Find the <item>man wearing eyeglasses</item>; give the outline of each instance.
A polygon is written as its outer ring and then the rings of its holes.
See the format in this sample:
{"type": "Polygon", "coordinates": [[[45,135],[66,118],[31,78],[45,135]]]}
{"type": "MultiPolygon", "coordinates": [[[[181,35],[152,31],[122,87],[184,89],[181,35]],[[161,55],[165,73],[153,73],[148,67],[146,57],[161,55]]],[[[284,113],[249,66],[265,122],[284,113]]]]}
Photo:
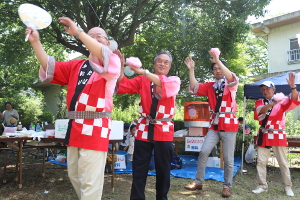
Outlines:
{"type": "Polygon", "coordinates": [[[189,70],[190,84],[189,91],[198,96],[207,96],[211,114],[211,124],[206,136],[205,140],[198,157],[198,167],[195,181],[189,185],[185,186],[185,189],[190,190],[202,190],[202,185],[204,181],[204,178],[208,157],[212,150],[219,141],[222,140],[224,161],[224,180],[222,194],[223,197],[227,197],[231,196],[231,191],[234,167],[234,153],[236,140],[236,136],[238,129],[238,121],[235,113],[237,109],[235,98],[239,80],[237,76],[228,69],[225,62],[219,59],[219,54],[213,51],[209,51],[212,63],[211,68],[215,80],[212,82],[198,83],[195,77],[194,70],[195,64],[191,57],[185,58],[185,63],[189,70]]]}
{"type": "Polygon", "coordinates": [[[261,127],[260,126],[257,142],[256,140],[257,150],[257,179],[259,186],[251,192],[258,194],[268,191],[268,186],[266,178],[266,167],[270,153],[270,147],[274,151],[275,155],[280,167],[282,179],[284,184],[284,189],[287,196],[294,196],[292,189],[292,185],[289,167],[288,162],[286,155],[286,149],[287,143],[285,130],[285,112],[293,109],[300,104],[299,99],[299,95],[295,83],[295,77],[294,73],[289,73],[289,78],[286,80],[291,89],[291,93],[289,98],[285,98],[281,99],[274,98],[274,94],[276,90],[274,82],[268,81],[264,81],[260,86],[261,91],[264,98],[257,100],[255,104],[255,108],[254,119],[258,120],[261,127]]]}
{"type": "Polygon", "coordinates": [[[140,106],[140,116],[138,120],[136,128],[133,161],[132,167],[133,169],[133,177],[130,200],[140,200],[145,199],[145,188],[149,165],[152,155],[152,151],[154,148],[154,155],[156,175],[156,200],[167,200],[167,195],[170,185],[170,165],[173,155],[173,147],[174,125],[172,118],[175,114],[175,100],[180,88],[180,79],[176,76],[167,76],[171,68],[172,61],[172,57],[170,53],[166,51],[160,51],[154,58],[154,73],[149,72],[149,70],[131,66],[132,69],[135,73],[140,75],[129,80],[122,72],[118,80],[119,85],[117,94],[140,94],[141,99],[140,106]]]}
{"type": "Polygon", "coordinates": [[[89,30],[87,34],[77,27],[73,21],[68,18],[62,17],[58,20],[67,26],[63,28],[71,35],[82,41],[89,50],[90,54],[88,59],[80,60],[74,60],[67,62],[61,62],[57,61],[52,57],[47,55],[39,39],[39,32],[32,28],[27,27],[25,35],[30,34],[28,39],[34,50],[37,58],[41,65],[39,75],[42,82],[63,85],[68,85],[67,102],[69,122],[68,128],[65,140],[67,147],[68,175],[79,199],[101,200],[104,178],[104,170],[105,166],[109,140],[109,136],[111,129],[111,119],[110,114],[113,107],[112,97],[120,71],[121,62],[118,56],[109,50],[109,42],[105,31],[99,27],[95,27],[89,30]]]}

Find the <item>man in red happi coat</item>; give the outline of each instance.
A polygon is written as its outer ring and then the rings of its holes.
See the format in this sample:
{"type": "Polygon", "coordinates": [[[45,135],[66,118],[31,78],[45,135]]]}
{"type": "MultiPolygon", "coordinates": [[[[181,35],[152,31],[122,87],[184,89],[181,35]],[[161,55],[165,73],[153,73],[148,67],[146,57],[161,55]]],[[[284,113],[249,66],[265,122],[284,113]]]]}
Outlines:
{"type": "Polygon", "coordinates": [[[191,57],[186,58],[185,63],[189,69],[190,83],[190,92],[191,92],[198,96],[207,96],[211,115],[211,123],[204,142],[198,157],[198,167],[195,181],[189,185],[185,186],[185,189],[190,190],[202,190],[202,183],[204,182],[204,178],[208,157],[212,150],[219,141],[222,140],[224,161],[224,180],[222,194],[223,197],[230,197],[234,170],[234,154],[237,131],[238,131],[238,121],[235,114],[237,107],[235,99],[239,81],[238,77],[227,68],[225,62],[219,59],[219,54],[211,50],[209,53],[210,54],[212,63],[211,68],[215,80],[211,82],[198,83],[195,77],[194,70],[195,64],[191,57]]]}
{"type": "Polygon", "coordinates": [[[167,200],[167,195],[170,185],[170,165],[173,155],[173,147],[174,125],[172,118],[175,114],[175,100],[180,88],[180,79],[176,76],[167,76],[171,67],[172,61],[172,57],[170,53],[165,51],[161,51],[154,57],[154,73],[152,73],[147,70],[137,67],[131,66],[135,73],[140,75],[129,80],[122,72],[119,79],[118,78],[119,85],[117,94],[140,94],[141,99],[140,106],[140,116],[138,120],[136,128],[134,149],[133,158],[133,179],[130,200],[138,200],[145,199],[145,194],[144,194],[149,165],[152,155],[152,151],[154,148],[154,154],[156,174],[156,200],[167,200]]]}
{"type": "Polygon", "coordinates": [[[61,85],[68,85],[68,90],[66,99],[68,108],[68,116],[70,120],[65,140],[67,147],[68,176],[80,200],[101,200],[104,180],[104,170],[105,166],[109,140],[109,136],[111,129],[111,119],[110,114],[113,107],[112,97],[120,71],[121,62],[118,56],[109,50],[109,42],[106,32],[97,26],[89,30],[87,34],[81,29],[77,27],[73,21],[68,18],[63,17],[59,19],[61,23],[66,25],[65,30],[71,35],[82,41],[90,52],[89,58],[81,60],[74,60],[67,62],[61,62],[57,61],[52,57],[47,55],[40,41],[38,32],[32,28],[28,27],[25,34],[30,34],[28,39],[32,46],[41,65],[39,73],[41,81],[48,83],[53,83],[61,85]]]}
{"type": "Polygon", "coordinates": [[[284,184],[284,188],[286,195],[290,196],[294,196],[292,189],[292,184],[291,179],[290,172],[286,155],[286,151],[287,143],[285,130],[285,112],[293,109],[300,104],[300,100],[298,92],[295,83],[295,77],[294,73],[289,73],[289,79],[286,80],[291,89],[291,93],[289,98],[285,98],[277,100],[274,95],[276,89],[274,83],[270,81],[264,81],[260,86],[264,99],[257,100],[255,104],[255,108],[254,119],[259,121],[260,126],[257,142],[256,140],[258,160],[257,161],[257,178],[259,186],[254,190],[251,191],[257,194],[268,191],[268,185],[266,179],[266,167],[270,153],[270,147],[274,151],[275,155],[280,167],[282,179],[284,184]]]}

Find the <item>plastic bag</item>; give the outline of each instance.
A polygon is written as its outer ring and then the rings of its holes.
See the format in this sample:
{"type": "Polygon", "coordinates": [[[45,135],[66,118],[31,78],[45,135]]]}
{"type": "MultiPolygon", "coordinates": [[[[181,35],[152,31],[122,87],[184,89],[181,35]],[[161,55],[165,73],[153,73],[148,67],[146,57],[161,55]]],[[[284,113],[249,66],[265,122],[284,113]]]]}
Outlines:
{"type": "Polygon", "coordinates": [[[253,163],[255,160],[256,153],[254,147],[253,139],[252,138],[249,144],[249,146],[245,155],[245,161],[248,163],[253,163]]]}
{"type": "Polygon", "coordinates": [[[65,161],[66,163],[66,156],[64,155],[58,155],[56,159],[55,160],[55,161],[64,163],[65,161]]]}
{"type": "Polygon", "coordinates": [[[171,170],[176,169],[181,169],[182,167],[182,162],[181,158],[176,155],[174,155],[171,162],[171,170]]]}

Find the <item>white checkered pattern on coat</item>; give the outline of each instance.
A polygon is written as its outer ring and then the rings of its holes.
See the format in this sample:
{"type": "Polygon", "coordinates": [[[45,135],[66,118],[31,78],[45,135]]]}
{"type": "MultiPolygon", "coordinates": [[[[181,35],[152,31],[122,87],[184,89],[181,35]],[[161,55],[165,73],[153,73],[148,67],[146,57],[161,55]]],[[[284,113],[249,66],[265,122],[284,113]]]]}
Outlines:
{"type": "MultiPolygon", "coordinates": [[[[142,122],[146,122],[149,123],[148,120],[148,119],[143,118],[139,118],[139,121],[138,119],[139,126],[136,132],[135,133],[135,137],[137,136],[138,132],[142,132],[141,135],[142,133],[141,137],[144,139],[147,139],[148,137],[148,131],[145,130],[146,126],[146,124],[142,122]]],[[[170,132],[170,126],[173,126],[173,123],[171,122],[167,122],[157,121],[157,123],[156,124],[161,126],[163,132],[170,132]]]]}
{"type": "Polygon", "coordinates": [[[278,139],[282,139],[285,140],[285,135],[286,135],[285,131],[279,131],[277,130],[281,130],[283,129],[280,124],[280,121],[276,121],[275,124],[271,124],[272,121],[268,121],[266,125],[266,128],[269,129],[276,129],[272,132],[268,132],[268,139],[275,139],[275,135],[278,135],[278,139]]]}
{"type": "Polygon", "coordinates": [[[174,116],[175,112],[175,109],[174,108],[170,108],[170,110],[166,111],[166,107],[162,105],[160,105],[158,109],[156,114],[156,118],[169,118],[173,116],[174,116]]]}
{"type": "MultiPolygon", "coordinates": [[[[101,137],[105,138],[109,137],[108,136],[109,129],[104,127],[102,127],[102,118],[97,118],[99,119],[93,119],[93,123],[92,125],[84,123],[86,119],[75,119],[75,123],[82,124],[82,130],[81,134],[87,135],[91,136],[93,132],[93,128],[96,127],[101,127],[102,131],[101,132],[101,137]]],[[[111,120],[109,120],[109,127],[111,127],[111,120]]],[[[92,119],[87,119],[90,120],[92,119]]]]}
{"type": "MultiPolygon", "coordinates": [[[[143,117],[147,117],[147,114],[143,112],[143,110],[142,106],[140,106],[140,110],[139,111],[140,115],[145,116],[143,117]]],[[[139,122],[140,122],[140,121],[139,120],[139,122]]]]}
{"type": "Polygon", "coordinates": [[[77,100],[75,110],[77,110],[77,108],[80,104],[80,106],[85,106],[85,109],[79,109],[82,111],[91,111],[96,112],[97,110],[97,108],[105,108],[105,99],[101,98],[98,98],[96,103],[93,99],[92,102],[89,98],[89,95],[85,93],[82,93],[79,97],[78,102],[77,100]]]}

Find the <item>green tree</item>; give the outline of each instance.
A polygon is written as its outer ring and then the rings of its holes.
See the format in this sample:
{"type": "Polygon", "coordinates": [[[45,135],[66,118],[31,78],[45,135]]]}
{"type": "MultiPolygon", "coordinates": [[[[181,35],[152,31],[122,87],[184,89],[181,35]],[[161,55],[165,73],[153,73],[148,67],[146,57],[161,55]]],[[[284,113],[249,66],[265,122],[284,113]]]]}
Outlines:
{"type": "MultiPolygon", "coordinates": [[[[263,9],[271,0],[241,0],[237,1],[215,0],[146,0],[134,1],[118,0],[102,1],[90,0],[86,1],[72,0],[59,1],[55,0],[28,0],[27,3],[31,3],[43,8],[51,14],[53,22],[48,28],[40,30],[41,40],[48,54],[53,56],[58,60],[66,60],[66,55],[62,52],[76,51],[88,56],[88,52],[80,41],[68,35],[58,21],[58,17],[65,16],[74,20],[86,33],[91,27],[98,26],[105,28],[110,36],[118,42],[120,48],[126,47],[123,51],[128,55],[140,56],[146,69],[152,65],[153,56],[161,49],[169,49],[174,57],[173,67],[170,74],[179,76],[182,81],[182,88],[186,88],[188,84],[188,73],[183,61],[186,56],[193,54],[198,67],[196,71],[199,81],[206,81],[210,75],[208,50],[212,47],[219,47],[222,52],[222,59],[227,60],[233,71],[240,69],[231,60],[237,58],[236,45],[245,38],[245,34],[249,28],[245,21],[249,15],[259,16],[265,13],[263,9]]],[[[17,8],[24,1],[16,0],[3,0],[0,5],[0,62],[3,69],[0,73],[0,82],[2,86],[0,96],[10,96],[17,91],[28,88],[33,81],[37,80],[37,62],[29,44],[24,42],[24,34],[25,26],[19,19],[17,15],[17,8]]],[[[182,92],[182,97],[190,97],[188,93],[182,92]]]]}

